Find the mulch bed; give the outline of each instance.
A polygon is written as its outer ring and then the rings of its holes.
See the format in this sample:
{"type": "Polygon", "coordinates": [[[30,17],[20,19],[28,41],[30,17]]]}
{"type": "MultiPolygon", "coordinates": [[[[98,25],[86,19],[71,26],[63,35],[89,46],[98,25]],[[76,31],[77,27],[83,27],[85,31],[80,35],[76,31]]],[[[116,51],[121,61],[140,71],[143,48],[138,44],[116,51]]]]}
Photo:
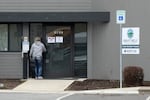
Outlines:
{"type": "MultiPolygon", "coordinates": [[[[64,90],[68,91],[75,90],[75,91],[82,90],[89,90],[102,89],[115,88],[119,88],[119,81],[117,80],[101,80],[91,79],[87,79],[83,81],[75,81],[64,90]]],[[[19,85],[23,83],[25,81],[19,80],[14,80],[0,79],[0,85],[2,84],[4,84],[4,87],[2,87],[0,86],[0,89],[12,89],[19,85]]],[[[142,86],[150,86],[150,81],[144,81],[142,86]]],[[[128,86],[127,85],[123,83],[123,87],[130,87],[128,86]]],[[[131,87],[137,87],[133,85],[132,85],[131,87]]]]}
{"type": "Polygon", "coordinates": [[[12,89],[19,85],[23,83],[25,81],[17,80],[11,79],[13,80],[9,79],[10,80],[4,79],[0,79],[0,84],[0,89],[12,89]],[[2,85],[3,83],[3,86],[1,86],[2,85]]]}
{"type": "MultiPolygon", "coordinates": [[[[108,80],[100,80],[90,79],[86,79],[88,80],[80,81],[75,81],[65,89],[66,91],[73,90],[77,90],[75,91],[80,90],[87,90],[102,89],[115,88],[119,88],[119,81],[117,80],[110,80],[112,81],[108,80]]],[[[148,81],[144,81],[142,86],[150,86],[150,82],[148,81]]],[[[127,86],[127,85],[123,83],[123,87],[137,87],[133,85],[127,86]]]]}

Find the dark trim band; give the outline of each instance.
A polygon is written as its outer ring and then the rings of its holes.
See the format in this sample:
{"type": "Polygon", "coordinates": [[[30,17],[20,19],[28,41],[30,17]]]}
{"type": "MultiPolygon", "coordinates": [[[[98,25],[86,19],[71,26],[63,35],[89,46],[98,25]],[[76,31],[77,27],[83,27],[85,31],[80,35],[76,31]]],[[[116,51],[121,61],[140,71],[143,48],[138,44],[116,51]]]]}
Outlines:
{"type": "Polygon", "coordinates": [[[110,12],[0,12],[0,22],[98,22],[96,21],[103,22],[109,22],[110,20],[110,12]]]}

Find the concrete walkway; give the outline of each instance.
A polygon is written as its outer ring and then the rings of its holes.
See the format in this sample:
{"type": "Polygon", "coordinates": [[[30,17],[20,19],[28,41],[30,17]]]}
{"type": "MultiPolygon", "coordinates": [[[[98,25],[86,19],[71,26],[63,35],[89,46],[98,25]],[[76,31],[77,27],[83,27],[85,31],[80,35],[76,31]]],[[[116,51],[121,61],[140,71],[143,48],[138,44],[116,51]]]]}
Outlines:
{"type": "Polygon", "coordinates": [[[12,90],[15,91],[23,91],[38,92],[44,92],[42,91],[47,92],[63,92],[65,88],[69,86],[74,80],[75,82],[75,79],[53,79],[45,80],[47,79],[38,80],[32,79],[28,79],[27,81],[17,87],[12,90]]]}

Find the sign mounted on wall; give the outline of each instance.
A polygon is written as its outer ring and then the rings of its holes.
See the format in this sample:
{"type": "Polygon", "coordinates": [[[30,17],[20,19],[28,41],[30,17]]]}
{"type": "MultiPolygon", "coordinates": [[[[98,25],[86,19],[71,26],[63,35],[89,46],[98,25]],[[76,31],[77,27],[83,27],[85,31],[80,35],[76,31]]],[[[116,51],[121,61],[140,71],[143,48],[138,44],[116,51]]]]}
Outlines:
{"type": "Polygon", "coordinates": [[[24,37],[23,41],[22,42],[22,52],[24,53],[28,53],[29,49],[29,44],[28,37],[24,37]]]}
{"type": "Polygon", "coordinates": [[[140,54],[140,28],[138,27],[129,27],[125,28],[122,28],[122,54],[140,54]]]}
{"type": "Polygon", "coordinates": [[[55,43],[55,37],[47,37],[47,43],[55,43]]]}
{"type": "Polygon", "coordinates": [[[63,43],[63,36],[56,36],[56,43],[63,43]]]}

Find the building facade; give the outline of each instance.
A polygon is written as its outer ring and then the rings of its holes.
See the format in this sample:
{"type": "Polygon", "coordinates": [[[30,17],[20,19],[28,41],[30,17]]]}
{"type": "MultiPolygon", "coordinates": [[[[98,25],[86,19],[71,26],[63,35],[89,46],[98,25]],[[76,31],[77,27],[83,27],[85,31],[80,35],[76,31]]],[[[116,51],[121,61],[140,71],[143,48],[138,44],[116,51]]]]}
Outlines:
{"type": "Polygon", "coordinates": [[[120,29],[118,24],[116,24],[116,10],[125,10],[126,12],[126,23],[121,26],[123,27],[139,27],[140,29],[140,54],[138,55],[123,55],[122,59],[123,63],[123,68],[126,66],[140,66],[143,68],[144,72],[144,80],[150,80],[149,75],[149,49],[149,23],[148,18],[149,20],[149,15],[148,10],[150,9],[148,5],[150,3],[149,1],[145,1],[143,2],[139,0],[125,0],[127,1],[121,0],[95,0],[93,1],[93,5],[94,11],[110,11],[110,21],[109,23],[104,25],[96,23],[95,22],[93,26],[92,41],[93,46],[92,55],[92,63],[93,70],[91,76],[92,78],[109,79],[119,79],[119,55],[120,33],[120,29]],[[94,44],[99,44],[97,45],[99,46],[95,45],[94,44]]]}
{"type": "Polygon", "coordinates": [[[0,0],[0,54],[0,78],[23,78],[24,70],[23,65],[24,61],[22,57],[22,42],[24,41],[24,37],[28,37],[30,46],[32,44],[35,36],[39,36],[42,38],[42,42],[46,45],[47,51],[44,57],[44,77],[47,78],[74,77],[85,77],[95,79],[99,79],[118,80],[119,78],[120,67],[119,62],[120,48],[120,33],[119,26],[116,22],[116,10],[126,10],[126,24],[123,24],[122,27],[140,27],[140,54],[136,55],[123,55],[123,67],[131,65],[132,66],[141,66],[144,70],[145,80],[150,80],[149,75],[149,62],[150,58],[149,53],[149,27],[148,29],[149,24],[148,19],[150,14],[148,12],[149,7],[148,5],[150,1],[145,1],[143,2],[139,0],[133,1],[115,0],[109,1],[111,0],[41,0],[0,0]]]}

